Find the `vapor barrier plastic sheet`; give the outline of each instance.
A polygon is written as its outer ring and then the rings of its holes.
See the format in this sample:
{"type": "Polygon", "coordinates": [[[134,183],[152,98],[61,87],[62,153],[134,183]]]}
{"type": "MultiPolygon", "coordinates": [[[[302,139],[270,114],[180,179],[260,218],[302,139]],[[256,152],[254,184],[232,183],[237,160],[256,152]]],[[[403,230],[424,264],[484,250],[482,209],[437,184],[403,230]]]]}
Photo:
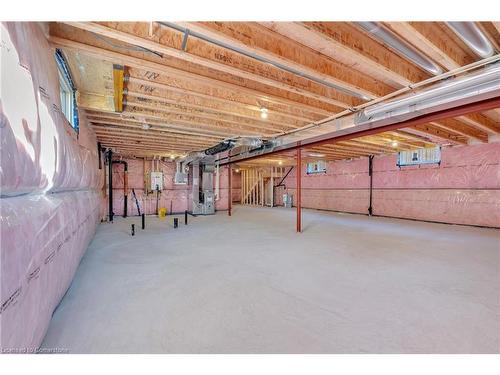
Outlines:
{"type": "Polygon", "coordinates": [[[60,101],[58,87],[58,75],[52,50],[36,24],[27,23],[1,23],[1,43],[0,118],[1,143],[0,166],[0,191],[2,196],[12,196],[29,193],[62,191],[93,188],[98,188],[100,183],[96,162],[97,150],[95,143],[87,147],[77,140],[76,135],[60,110],[60,101]]]}
{"type": "MultiPolygon", "coordinates": [[[[500,227],[500,143],[494,143],[442,148],[441,164],[398,167],[396,154],[375,157],[373,164],[373,185],[372,208],[375,215],[442,222],[447,223],[500,227]]],[[[368,214],[369,192],[368,158],[363,158],[359,160],[328,162],[326,174],[306,175],[304,169],[302,179],[302,207],[311,208],[368,214]]],[[[295,194],[295,170],[284,180],[288,193],[295,194]]],[[[281,194],[286,191],[282,189],[277,193],[276,200],[277,204],[282,204],[281,194]]]]}
{"type": "Polygon", "coordinates": [[[48,327],[53,311],[66,291],[71,281],[82,256],[94,235],[99,219],[99,195],[95,192],[68,192],[56,194],[15,197],[1,200],[1,262],[0,266],[1,284],[1,306],[0,310],[1,346],[3,351],[32,349],[38,347],[42,340],[48,327]]]}
{"type": "Polygon", "coordinates": [[[38,348],[42,341],[54,310],[69,286],[81,258],[94,234],[99,220],[102,198],[98,192],[103,180],[102,172],[98,168],[96,140],[84,117],[80,118],[80,134],[76,134],[60,111],[59,82],[53,49],[49,46],[40,23],[1,23],[0,28],[1,33],[0,128],[1,137],[0,160],[0,305],[0,347],[3,352],[28,352],[38,348]]]}

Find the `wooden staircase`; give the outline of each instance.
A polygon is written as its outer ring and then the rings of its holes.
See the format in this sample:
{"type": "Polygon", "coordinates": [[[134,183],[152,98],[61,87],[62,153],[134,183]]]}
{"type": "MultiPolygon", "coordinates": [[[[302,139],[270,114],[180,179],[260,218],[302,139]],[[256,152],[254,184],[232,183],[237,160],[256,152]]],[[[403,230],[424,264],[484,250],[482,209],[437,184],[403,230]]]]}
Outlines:
{"type": "Polygon", "coordinates": [[[285,174],[285,167],[251,167],[253,168],[241,169],[241,204],[249,205],[274,206],[274,186],[276,182],[276,179],[281,179],[285,174]]]}

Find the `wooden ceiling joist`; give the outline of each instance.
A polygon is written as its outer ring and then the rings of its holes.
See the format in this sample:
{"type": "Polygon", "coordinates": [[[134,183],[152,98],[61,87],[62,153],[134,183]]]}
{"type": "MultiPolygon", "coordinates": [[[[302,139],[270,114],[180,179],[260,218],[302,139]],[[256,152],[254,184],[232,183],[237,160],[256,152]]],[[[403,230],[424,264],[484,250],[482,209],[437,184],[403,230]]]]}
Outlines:
{"type": "Polygon", "coordinates": [[[356,69],[361,69],[380,81],[397,88],[428,78],[426,74],[414,65],[393,52],[350,24],[339,22],[265,22],[264,25],[274,31],[292,38],[317,51],[356,69]]]}
{"type": "Polygon", "coordinates": [[[488,134],[472,126],[468,126],[468,125],[462,122],[452,118],[450,119],[444,119],[430,124],[448,131],[452,134],[456,133],[457,134],[473,139],[480,142],[488,142],[488,134]]]}
{"type": "Polygon", "coordinates": [[[467,144],[467,139],[463,137],[456,135],[452,134],[445,130],[438,127],[433,126],[429,124],[422,125],[415,125],[410,129],[418,131],[421,133],[444,140],[450,142],[457,144],[467,144]]]}
{"type": "MultiPolygon", "coordinates": [[[[133,120],[124,121],[123,119],[119,121],[115,121],[114,118],[103,118],[90,116],[88,121],[92,124],[97,126],[101,126],[114,129],[127,129],[144,130],[142,122],[133,120]]],[[[216,136],[203,134],[203,135],[191,132],[173,130],[169,128],[164,128],[160,126],[150,125],[152,127],[147,130],[148,132],[166,135],[170,135],[178,137],[181,139],[186,139],[186,135],[190,135],[189,139],[195,139],[206,140],[209,142],[217,142],[223,139],[223,136],[216,136]]]]}
{"type": "Polygon", "coordinates": [[[200,129],[209,129],[222,131],[226,131],[232,134],[249,134],[267,136],[273,135],[276,131],[272,129],[266,129],[235,121],[230,121],[204,116],[194,115],[190,113],[187,113],[168,111],[151,107],[140,103],[133,102],[128,104],[126,108],[127,112],[141,116],[159,119],[166,122],[171,122],[179,124],[185,124],[194,125],[200,129]]]}
{"type": "Polygon", "coordinates": [[[127,91],[127,97],[139,98],[143,98],[169,104],[181,105],[190,108],[207,111],[224,115],[240,117],[249,120],[253,120],[264,124],[268,123],[275,124],[291,128],[307,125],[311,121],[300,121],[282,116],[274,113],[268,115],[267,121],[262,120],[261,115],[261,111],[256,107],[252,110],[245,108],[239,108],[229,104],[221,103],[211,100],[202,99],[195,96],[168,92],[161,93],[161,95],[152,95],[145,93],[140,88],[130,84],[127,91]]]}
{"type": "Polygon", "coordinates": [[[165,122],[157,117],[147,116],[138,116],[144,119],[137,119],[136,114],[125,112],[123,113],[131,117],[124,117],[115,121],[100,117],[95,117],[89,116],[89,120],[95,123],[110,124],[115,124],[119,125],[121,121],[125,121],[124,119],[126,118],[129,123],[143,124],[147,124],[159,129],[174,132],[176,131],[180,134],[193,135],[200,136],[205,134],[211,137],[217,137],[224,138],[232,135],[233,136],[238,135],[211,128],[200,128],[189,123],[179,121],[165,125],[165,122]]]}
{"type": "Polygon", "coordinates": [[[287,99],[279,96],[267,95],[255,90],[246,88],[240,88],[235,85],[230,87],[210,85],[200,81],[191,79],[183,79],[176,76],[170,76],[142,69],[130,68],[128,72],[130,81],[141,80],[142,89],[150,93],[158,89],[165,89],[195,95],[202,95],[207,98],[223,100],[232,103],[248,105],[259,108],[266,107],[271,112],[275,111],[281,114],[290,114],[298,117],[301,119],[322,119],[330,115],[330,111],[300,102],[287,99]]]}
{"type": "Polygon", "coordinates": [[[391,87],[385,87],[368,75],[358,70],[353,69],[351,65],[343,64],[300,43],[277,33],[264,26],[254,22],[207,22],[185,23],[180,22],[179,24],[198,33],[223,42],[227,45],[244,50],[255,55],[260,56],[272,62],[311,76],[318,79],[346,89],[366,98],[372,98],[390,92],[391,87]]]}
{"type": "Polygon", "coordinates": [[[114,127],[105,126],[93,124],[92,127],[96,133],[100,134],[104,134],[120,136],[129,136],[131,140],[135,138],[132,137],[143,138],[147,138],[161,142],[176,143],[180,143],[184,145],[193,146],[208,146],[212,144],[212,142],[205,140],[196,140],[192,139],[188,140],[180,138],[177,136],[169,134],[168,135],[163,133],[143,130],[133,129],[126,129],[114,127]]]}
{"type": "MultiPolygon", "coordinates": [[[[179,79],[190,81],[214,87],[230,90],[238,94],[260,95],[261,99],[265,102],[267,97],[272,100],[298,106],[305,103],[307,109],[316,105],[310,105],[307,100],[299,101],[290,100],[286,96],[266,95],[265,90],[260,91],[250,88],[244,86],[246,82],[241,82],[242,86],[235,84],[190,72],[155,62],[141,58],[136,57],[87,44],[78,42],[72,40],[51,35],[48,40],[54,45],[87,54],[96,58],[124,65],[154,73],[151,77],[153,81],[161,79],[162,74],[168,77],[175,77],[179,79]]],[[[349,106],[345,105],[341,107],[337,106],[330,107],[332,112],[337,112],[349,106]]]]}
{"type": "Polygon", "coordinates": [[[230,123],[252,126],[258,129],[273,130],[277,132],[281,132],[300,127],[294,126],[290,123],[278,123],[271,121],[265,121],[259,118],[252,117],[252,118],[240,116],[230,113],[224,113],[201,106],[191,105],[187,105],[183,102],[180,103],[174,100],[164,99],[152,96],[132,93],[127,94],[132,100],[127,99],[127,105],[134,107],[150,109],[163,113],[172,114],[187,114],[209,120],[224,121],[230,123]]]}
{"type": "MultiPolygon", "coordinates": [[[[199,46],[197,53],[191,53],[178,49],[122,31],[93,22],[66,22],[71,26],[86,31],[153,51],[184,61],[259,83],[333,105],[338,107],[345,108],[359,103],[359,101],[354,101],[347,96],[338,93],[331,89],[327,89],[304,79],[279,71],[272,74],[273,69],[269,67],[264,67],[259,70],[259,64],[253,63],[242,57],[234,54],[221,62],[200,55],[205,51],[216,55],[225,56],[228,52],[214,46],[199,46]],[[228,60],[233,63],[239,62],[240,69],[229,64],[228,60]],[[254,72],[247,71],[242,67],[255,68],[254,72]],[[284,75],[286,79],[278,79],[284,75]],[[336,96],[340,99],[332,99],[336,96]]],[[[190,50],[194,48],[200,42],[195,39],[189,43],[190,50]]]]}
{"type": "MultiPolygon", "coordinates": [[[[113,144],[117,149],[134,154],[150,155],[154,152],[184,153],[205,148],[230,137],[255,136],[268,139],[326,119],[344,110],[428,78],[429,74],[404,55],[383,43],[354,23],[346,22],[188,22],[166,23],[138,22],[69,22],[50,24],[50,42],[67,53],[73,69],[77,69],[78,103],[82,114],[86,115],[100,141],[113,144]],[[186,27],[193,33],[184,41],[186,27]],[[91,76],[84,76],[89,69],[93,72],[91,76]]],[[[311,158],[306,152],[323,154],[325,159],[354,158],[438,145],[456,145],[491,141],[500,135],[500,110],[489,106],[479,106],[486,112],[451,111],[452,118],[431,116],[425,124],[422,119],[407,124],[407,128],[385,127],[393,130],[378,134],[374,131],[366,132],[364,137],[324,143],[318,141],[315,146],[306,148],[304,160],[311,158]]],[[[454,69],[481,59],[444,22],[385,22],[385,26],[446,70],[454,69]]],[[[481,22],[477,24],[498,52],[499,23],[481,22]]],[[[327,126],[311,129],[308,134],[324,139],[327,126]]],[[[279,157],[292,162],[295,154],[291,152],[279,157]]],[[[266,159],[273,163],[278,162],[271,157],[266,159]]]]}
{"type": "Polygon", "coordinates": [[[470,115],[458,117],[461,121],[469,125],[477,128],[487,133],[492,135],[496,135],[500,134],[500,126],[497,122],[490,119],[479,113],[475,113],[470,115]]]}

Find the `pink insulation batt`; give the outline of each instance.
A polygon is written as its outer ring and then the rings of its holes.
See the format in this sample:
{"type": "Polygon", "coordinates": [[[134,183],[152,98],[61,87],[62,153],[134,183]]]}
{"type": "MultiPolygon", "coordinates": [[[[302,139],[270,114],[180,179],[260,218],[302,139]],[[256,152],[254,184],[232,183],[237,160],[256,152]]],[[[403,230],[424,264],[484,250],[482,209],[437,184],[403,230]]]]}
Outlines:
{"type": "MultiPolygon", "coordinates": [[[[174,176],[176,168],[176,162],[170,162],[160,161],[159,164],[160,171],[163,172],[163,188],[159,197],[159,208],[166,208],[168,213],[182,213],[186,210],[192,210],[192,191],[191,178],[187,185],[178,185],[174,184],[174,176]]],[[[134,189],[142,213],[151,214],[156,214],[156,192],[144,194],[144,162],[146,165],[146,171],[151,171],[152,161],[148,160],[124,158],[128,165],[128,195],[127,193],[128,216],[133,216],[138,214],[135,201],[131,190],[134,189]]],[[[124,181],[124,166],[118,163],[113,165],[113,211],[115,215],[122,216],[124,208],[124,193],[123,189],[124,181]]],[[[227,167],[220,167],[219,176],[219,199],[216,200],[215,205],[216,210],[227,210],[228,206],[228,182],[227,167]]],[[[214,173],[214,188],[216,178],[214,173]]]]}
{"type": "MultiPolygon", "coordinates": [[[[397,167],[397,154],[374,157],[373,168],[373,199],[372,206],[374,215],[448,223],[495,227],[500,227],[500,143],[483,144],[442,148],[441,164],[397,167]]],[[[328,162],[326,174],[307,175],[303,165],[302,176],[302,207],[309,208],[367,214],[369,203],[369,189],[368,158],[349,161],[328,162]]],[[[295,170],[285,179],[286,190],[294,196],[296,179],[295,170]]],[[[276,203],[281,204],[284,188],[276,191],[276,203]]]]}
{"type": "Polygon", "coordinates": [[[78,135],[60,111],[59,79],[54,54],[47,41],[41,25],[33,23],[2,23],[0,110],[1,149],[0,170],[1,205],[0,209],[1,239],[0,262],[0,347],[5,351],[24,351],[36,349],[41,344],[54,310],[69,286],[82,256],[94,235],[99,219],[101,202],[102,170],[98,169],[96,138],[88,126],[84,117],[80,117],[80,130],[78,135]]]}

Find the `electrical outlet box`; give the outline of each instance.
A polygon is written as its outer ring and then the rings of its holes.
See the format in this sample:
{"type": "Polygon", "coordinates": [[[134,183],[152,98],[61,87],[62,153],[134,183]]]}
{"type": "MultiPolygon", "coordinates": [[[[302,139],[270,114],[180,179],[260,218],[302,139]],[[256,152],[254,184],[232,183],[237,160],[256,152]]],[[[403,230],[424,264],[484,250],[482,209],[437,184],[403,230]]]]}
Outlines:
{"type": "Polygon", "coordinates": [[[151,191],[162,190],[163,188],[163,172],[152,172],[150,173],[151,179],[151,188],[150,186],[151,191]]]}

